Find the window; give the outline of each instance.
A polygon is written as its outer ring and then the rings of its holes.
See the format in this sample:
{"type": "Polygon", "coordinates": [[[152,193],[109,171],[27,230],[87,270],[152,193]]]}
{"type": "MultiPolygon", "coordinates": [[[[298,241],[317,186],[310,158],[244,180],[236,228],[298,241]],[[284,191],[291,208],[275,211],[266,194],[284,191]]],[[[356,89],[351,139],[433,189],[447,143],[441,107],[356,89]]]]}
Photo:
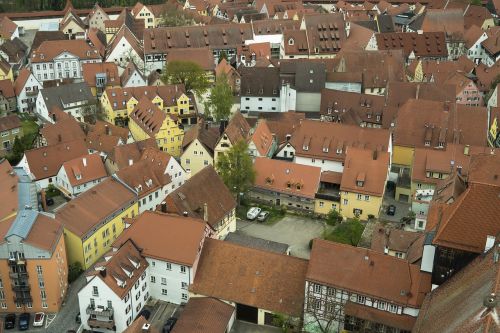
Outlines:
{"type": "Polygon", "coordinates": [[[359,295],[357,297],[357,303],[364,304],[365,304],[366,298],[365,296],[359,295]]]}
{"type": "Polygon", "coordinates": [[[335,289],[330,287],[327,287],[327,295],[329,296],[331,296],[335,295],[335,289]]]}
{"type": "Polygon", "coordinates": [[[182,273],[186,273],[186,266],[181,266],[180,269],[181,274],[182,273]]]}
{"type": "Polygon", "coordinates": [[[343,199],[343,204],[346,205],[348,204],[348,199],[343,199]]]}
{"type": "Polygon", "coordinates": [[[365,195],[364,197],[365,201],[369,201],[370,197],[369,195],[365,195]]]}
{"type": "Polygon", "coordinates": [[[167,289],[162,289],[162,295],[167,295],[167,289]]]}
{"type": "Polygon", "coordinates": [[[385,310],[386,306],[386,302],[380,301],[379,300],[377,307],[379,308],[377,309],[384,310],[385,310]]]}
{"type": "Polygon", "coordinates": [[[389,307],[389,311],[393,313],[396,313],[398,309],[398,306],[393,304],[390,304],[389,307]]]}
{"type": "Polygon", "coordinates": [[[45,300],[46,298],[46,292],[43,290],[41,290],[40,293],[42,300],[45,300]]]}
{"type": "Polygon", "coordinates": [[[187,289],[187,283],[185,282],[181,282],[181,288],[183,289],[187,289]]]}
{"type": "Polygon", "coordinates": [[[155,283],[156,279],[155,276],[151,276],[150,278],[150,282],[153,283],[155,283]]]}
{"type": "Polygon", "coordinates": [[[97,286],[93,286],[93,290],[92,295],[95,296],[99,296],[98,288],[97,286]]]}
{"type": "Polygon", "coordinates": [[[162,277],[161,279],[161,283],[162,285],[166,285],[167,283],[167,281],[165,277],[162,277]]]}
{"type": "Polygon", "coordinates": [[[362,200],[362,195],[361,194],[357,194],[357,200],[362,200]]]}
{"type": "Polygon", "coordinates": [[[42,301],[42,308],[48,308],[48,303],[47,305],[46,301],[42,301]]]}
{"type": "Polygon", "coordinates": [[[170,263],[166,263],[166,268],[167,270],[171,270],[171,264],[170,263]]]}
{"type": "Polygon", "coordinates": [[[314,284],[314,292],[317,293],[321,293],[322,287],[322,286],[318,284],[314,284]]]}
{"type": "Polygon", "coordinates": [[[187,300],[188,299],[188,295],[184,293],[182,293],[182,297],[181,295],[182,300],[187,300]]]}
{"type": "Polygon", "coordinates": [[[37,265],[36,268],[37,274],[41,275],[43,273],[42,266],[37,265]]]}
{"type": "Polygon", "coordinates": [[[109,309],[113,308],[112,303],[112,301],[108,300],[107,303],[107,308],[109,309]]]}

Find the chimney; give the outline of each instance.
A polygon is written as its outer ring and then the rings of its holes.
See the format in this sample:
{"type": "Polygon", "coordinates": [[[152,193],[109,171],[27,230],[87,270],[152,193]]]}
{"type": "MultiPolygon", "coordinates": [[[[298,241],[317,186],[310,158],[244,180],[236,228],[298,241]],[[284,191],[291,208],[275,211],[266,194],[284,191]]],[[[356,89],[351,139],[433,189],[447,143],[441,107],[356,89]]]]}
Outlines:
{"type": "Polygon", "coordinates": [[[84,156],[83,161],[83,166],[86,167],[87,165],[87,160],[84,156]]]}
{"type": "Polygon", "coordinates": [[[129,163],[128,164],[129,166],[133,165],[133,159],[129,159],[129,163]]]}
{"type": "Polygon", "coordinates": [[[58,142],[62,142],[62,135],[60,134],[58,134],[58,142]]]}
{"type": "Polygon", "coordinates": [[[106,135],[111,135],[111,130],[110,128],[106,123],[105,127],[105,131],[106,135]]]}
{"type": "Polygon", "coordinates": [[[144,323],[146,324],[143,324],[142,328],[142,332],[150,332],[150,326],[152,326],[148,323],[144,323]]]}
{"type": "Polygon", "coordinates": [[[56,114],[53,113],[52,115],[52,119],[55,123],[56,121],[56,114]]]}
{"type": "Polygon", "coordinates": [[[207,203],[204,203],[203,214],[204,212],[203,219],[206,222],[208,222],[208,210],[207,203]]]}
{"type": "Polygon", "coordinates": [[[161,204],[161,212],[163,213],[167,213],[167,205],[165,201],[164,200],[161,204]]]}
{"type": "Polygon", "coordinates": [[[106,277],[107,274],[106,269],[104,266],[102,270],[101,269],[99,273],[103,278],[106,277]]]}

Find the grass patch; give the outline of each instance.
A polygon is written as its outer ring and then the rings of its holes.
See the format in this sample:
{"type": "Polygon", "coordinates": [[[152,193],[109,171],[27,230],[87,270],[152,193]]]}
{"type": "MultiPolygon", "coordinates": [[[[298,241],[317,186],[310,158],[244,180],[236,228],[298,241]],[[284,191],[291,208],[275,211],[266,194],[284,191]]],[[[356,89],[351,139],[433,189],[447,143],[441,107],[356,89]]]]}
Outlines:
{"type": "Polygon", "coordinates": [[[34,138],[38,133],[38,126],[36,122],[32,120],[28,119],[24,120],[22,120],[21,125],[22,123],[23,132],[24,136],[31,136],[34,138]]]}
{"type": "Polygon", "coordinates": [[[350,219],[345,222],[339,224],[331,231],[327,231],[324,235],[324,239],[340,243],[356,246],[359,242],[361,238],[364,229],[364,225],[358,220],[350,219]]]}

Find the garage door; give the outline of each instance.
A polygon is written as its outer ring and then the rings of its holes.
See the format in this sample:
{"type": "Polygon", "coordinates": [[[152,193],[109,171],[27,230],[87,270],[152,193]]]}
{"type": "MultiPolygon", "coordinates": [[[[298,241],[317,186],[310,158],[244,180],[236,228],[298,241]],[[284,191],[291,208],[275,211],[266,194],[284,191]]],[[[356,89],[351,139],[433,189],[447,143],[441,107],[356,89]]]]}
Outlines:
{"type": "Polygon", "coordinates": [[[241,304],[237,304],[236,311],[236,316],[238,320],[246,321],[249,322],[254,323],[258,323],[258,310],[257,308],[241,304]]]}

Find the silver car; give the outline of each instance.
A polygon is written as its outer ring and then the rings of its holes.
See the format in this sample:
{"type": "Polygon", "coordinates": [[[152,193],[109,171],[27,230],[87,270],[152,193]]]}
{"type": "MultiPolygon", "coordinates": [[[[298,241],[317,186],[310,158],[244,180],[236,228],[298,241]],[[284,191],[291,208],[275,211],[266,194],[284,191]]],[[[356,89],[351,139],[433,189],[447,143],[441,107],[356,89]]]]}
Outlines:
{"type": "Polygon", "coordinates": [[[252,207],[248,210],[247,215],[247,219],[250,220],[254,220],[260,214],[261,210],[261,208],[257,207],[252,207]]]}

